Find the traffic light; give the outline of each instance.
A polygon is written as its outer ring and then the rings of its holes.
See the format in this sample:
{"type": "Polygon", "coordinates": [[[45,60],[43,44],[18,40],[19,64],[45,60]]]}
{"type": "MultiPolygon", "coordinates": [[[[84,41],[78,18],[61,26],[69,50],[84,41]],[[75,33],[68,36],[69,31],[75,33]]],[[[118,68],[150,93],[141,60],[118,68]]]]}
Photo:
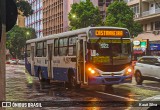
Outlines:
{"type": "Polygon", "coordinates": [[[18,13],[16,5],[14,1],[15,0],[0,0],[0,40],[1,42],[2,27],[3,29],[2,24],[5,25],[6,25],[6,29],[7,33],[11,28],[12,30],[12,27],[16,24],[17,18],[18,13]],[[6,4],[6,7],[2,5],[5,4],[6,4]]]}

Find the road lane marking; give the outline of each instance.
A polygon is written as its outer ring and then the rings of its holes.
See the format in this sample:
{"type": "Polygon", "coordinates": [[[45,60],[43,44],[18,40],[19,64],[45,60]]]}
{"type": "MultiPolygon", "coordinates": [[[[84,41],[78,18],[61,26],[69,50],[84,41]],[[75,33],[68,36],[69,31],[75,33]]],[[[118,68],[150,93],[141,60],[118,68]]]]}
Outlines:
{"type": "Polygon", "coordinates": [[[138,87],[145,87],[155,89],[159,89],[160,91],[160,88],[159,87],[155,87],[142,85],[135,85],[138,87]]]}
{"type": "Polygon", "coordinates": [[[130,84],[129,84],[125,84],[127,85],[131,86],[130,85],[132,86],[141,87],[149,88],[156,89],[160,90],[160,87],[156,87],[143,85],[130,84]]]}
{"type": "Polygon", "coordinates": [[[102,92],[96,91],[98,93],[107,95],[116,97],[127,100],[132,101],[138,101],[140,100],[133,99],[126,97],[124,97],[112,94],[102,92]]]}

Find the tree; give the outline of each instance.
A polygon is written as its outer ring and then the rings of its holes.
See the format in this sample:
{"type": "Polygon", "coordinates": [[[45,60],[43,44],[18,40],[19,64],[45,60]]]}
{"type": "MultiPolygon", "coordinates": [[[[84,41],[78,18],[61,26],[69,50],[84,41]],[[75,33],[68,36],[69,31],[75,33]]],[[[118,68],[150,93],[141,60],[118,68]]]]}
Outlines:
{"type": "Polygon", "coordinates": [[[12,28],[12,30],[7,33],[7,37],[6,46],[9,50],[11,55],[15,58],[23,59],[22,58],[21,53],[22,51],[25,47],[26,40],[34,38],[36,38],[35,30],[32,28],[22,28],[16,25],[12,28]]]}
{"type": "Polygon", "coordinates": [[[94,7],[94,6],[90,0],[86,0],[86,2],[82,2],[82,1],[78,4],[79,3],[75,3],[71,6],[71,10],[68,17],[70,22],[70,29],[72,30],[86,27],[90,26],[94,26],[101,25],[102,23],[102,18],[100,14],[100,12],[98,8],[99,7],[94,7]]]}
{"type": "Polygon", "coordinates": [[[143,31],[142,27],[139,23],[134,21],[133,18],[134,13],[133,12],[130,8],[124,1],[120,1],[120,2],[116,0],[108,6],[107,12],[107,16],[105,21],[105,25],[108,26],[110,26],[121,27],[129,29],[129,30],[131,34],[132,35],[136,36],[143,31]]]}
{"type": "Polygon", "coordinates": [[[27,2],[29,1],[21,0],[15,0],[16,4],[18,9],[21,13],[18,14],[21,14],[22,13],[22,16],[26,16],[26,17],[34,13],[33,12],[31,5],[27,2]]]}

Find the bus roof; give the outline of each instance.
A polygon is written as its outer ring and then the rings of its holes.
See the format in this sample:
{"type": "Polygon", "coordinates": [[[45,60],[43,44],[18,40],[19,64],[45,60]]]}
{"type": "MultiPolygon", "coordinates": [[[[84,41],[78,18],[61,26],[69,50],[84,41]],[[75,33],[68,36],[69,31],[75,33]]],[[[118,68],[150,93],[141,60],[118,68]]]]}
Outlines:
{"type": "Polygon", "coordinates": [[[119,28],[117,29],[129,30],[127,28],[115,27],[106,26],[103,26],[99,27],[91,27],[83,28],[75,30],[64,32],[56,34],[54,34],[40,38],[31,39],[26,41],[26,43],[31,43],[41,41],[54,39],[52,38],[58,38],[62,36],[62,37],[71,36],[78,34],[80,34],[87,33],[88,35],[88,31],[91,29],[102,29],[100,28],[104,29],[103,28],[115,29],[119,28]]]}

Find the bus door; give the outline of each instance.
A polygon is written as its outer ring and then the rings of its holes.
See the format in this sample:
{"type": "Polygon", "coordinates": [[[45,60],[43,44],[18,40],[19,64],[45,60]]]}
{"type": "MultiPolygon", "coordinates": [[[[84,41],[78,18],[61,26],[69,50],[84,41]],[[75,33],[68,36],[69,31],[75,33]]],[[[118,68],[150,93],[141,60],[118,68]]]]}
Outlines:
{"type": "Polygon", "coordinates": [[[34,60],[35,52],[35,43],[31,43],[31,75],[35,75],[34,70],[34,64],[35,64],[34,60]]]}
{"type": "Polygon", "coordinates": [[[85,61],[86,47],[86,35],[80,35],[78,36],[77,47],[77,82],[81,82],[83,84],[88,84],[88,78],[86,73],[85,75],[85,61]]]}
{"type": "Polygon", "coordinates": [[[47,47],[48,45],[47,52],[48,57],[47,55],[48,67],[48,75],[49,79],[52,79],[52,55],[53,51],[52,53],[53,44],[53,40],[49,40],[48,42],[47,40],[47,47]]]}

